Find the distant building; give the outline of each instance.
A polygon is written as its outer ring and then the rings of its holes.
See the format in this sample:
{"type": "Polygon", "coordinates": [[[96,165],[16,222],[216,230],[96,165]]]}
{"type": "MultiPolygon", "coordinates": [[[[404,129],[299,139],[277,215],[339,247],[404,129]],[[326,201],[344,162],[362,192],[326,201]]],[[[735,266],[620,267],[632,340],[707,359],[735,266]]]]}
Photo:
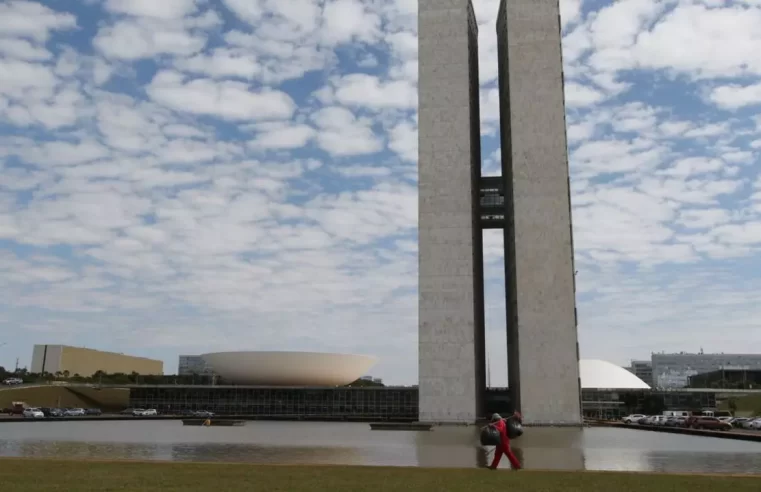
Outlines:
{"type": "Polygon", "coordinates": [[[690,382],[690,377],[723,369],[761,370],[761,354],[706,354],[701,352],[696,354],[684,353],[675,353],[671,354],[657,353],[652,353],[652,374],[654,386],[661,389],[686,388],[690,382]]]}
{"type": "Polygon", "coordinates": [[[49,345],[34,345],[30,372],[37,373],[67,373],[71,376],[77,375],[88,377],[99,371],[109,374],[119,373],[130,374],[134,372],[143,375],[163,375],[163,361],[92,349],[62,345],[49,345]]]}
{"type": "Polygon", "coordinates": [[[647,384],[652,387],[653,385],[653,380],[652,361],[636,361],[632,360],[630,367],[625,368],[635,375],[647,384]]]}
{"type": "Polygon", "coordinates": [[[200,375],[210,374],[212,372],[212,368],[205,362],[201,356],[197,355],[179,355],[178,371],[178,375],[191,375],[195,374],[200,375]]]}

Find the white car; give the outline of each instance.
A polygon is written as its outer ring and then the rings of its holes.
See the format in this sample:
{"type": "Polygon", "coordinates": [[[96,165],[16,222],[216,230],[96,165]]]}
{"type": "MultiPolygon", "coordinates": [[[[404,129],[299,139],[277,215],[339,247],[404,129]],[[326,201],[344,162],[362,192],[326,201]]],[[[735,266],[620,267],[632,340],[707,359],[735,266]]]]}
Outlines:
{"type": "Polygon", "coordinates": [[[660,416],[655,416],[653,420],[652,425],[663,426],[668,419],[668,417],[663,415],[658,415],[660,416]]]}
{"type": "Polygon", "coordinates": [[[154,409],[135,409],[133,412],[133,416],[156,416],[158,412],[154,409]]]}
{"type": "Polygon", "coordinates": [[[22,414],[24,418],[44,418],[44,413],[38,408],[27,408],[23,410],[22,414]]]}
{"type": "Polygon", "coordinates": [[[23,384],[23,380],[19,378],[10,378],[3,380],[3,384],[6,385],[19,385],[23,384]]]}
{"type": "Polygon", "coordinates": [[[749,425],[749,428],[753,430],[761,430],[761,418],[757,418],[757,419],[751,421],[749,425]]]}
{"type": "Polygon", "coordinates": [[[80,408],[72,408],[74,409],[69,409],[64,412],[64,416],[84,416],[86,413],[84,409],[80,408]]]}
{"type": "Polygon", "coordinates": [[[627,416],[622,419],[625,424],[627,424],[638,423],[639,420],[645,417],[645,415],[641,414],[634,414],[627,416]]]}

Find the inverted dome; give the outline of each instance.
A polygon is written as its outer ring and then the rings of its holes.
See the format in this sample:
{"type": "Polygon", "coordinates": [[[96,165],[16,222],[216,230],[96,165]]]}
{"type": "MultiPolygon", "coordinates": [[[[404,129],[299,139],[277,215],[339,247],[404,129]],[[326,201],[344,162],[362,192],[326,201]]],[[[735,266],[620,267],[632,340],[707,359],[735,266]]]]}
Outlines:
{"type": "Polygon", "coordinates": [[[622,367],[606,361],[594,359],[583,359],[579,361],[579,366],[581,385],[582,389],[650,389],[650,386],[635,375],[622,367]]]}
{"type": "Polygon", "coordinates": [[[212,368],[213,372],[225,380],[234,384],[264,386],[339,386],[349,384],[364,375],[377,361],[376,357],[362,355],[304,352],[278,352],[242,351],[240,352],[224,352],[201,354],[202,359],[212,368]]]}

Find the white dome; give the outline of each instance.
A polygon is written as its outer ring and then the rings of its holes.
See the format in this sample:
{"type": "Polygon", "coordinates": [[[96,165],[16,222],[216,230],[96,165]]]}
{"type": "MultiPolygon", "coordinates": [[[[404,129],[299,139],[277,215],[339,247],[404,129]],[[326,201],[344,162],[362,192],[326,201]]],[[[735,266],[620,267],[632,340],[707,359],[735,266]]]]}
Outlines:
{"type": "Polygon", "coordinates": [[[264,386],[339,386],[349,384],[364,375],[377,361],[376,357],[360,355],[304,352],[270,352],[246,351],[244,352],[225,352],[202,354],[203,360],[211,367],[212,371],[226,381],[234,384],[264,386]]]}
{"type": "Polygon", "coordinates": [[[607,361],[592,359],[583,359],[579,361],[579,366],[581,385],[582,389],[650,389],[650,386],[628,370],[607,361]]]}

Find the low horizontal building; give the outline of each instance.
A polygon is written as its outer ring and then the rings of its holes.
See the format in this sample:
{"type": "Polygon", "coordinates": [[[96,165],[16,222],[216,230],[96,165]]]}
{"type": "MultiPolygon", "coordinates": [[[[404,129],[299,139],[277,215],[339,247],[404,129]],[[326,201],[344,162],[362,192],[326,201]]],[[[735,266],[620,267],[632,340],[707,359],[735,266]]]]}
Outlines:
{"type": "Polygon", "coordinates": [[[262,418],[294,420],[301,419],[310,420],[401,421],[412,421],[418,418],[418,392],[416,388],[354,387],[313,388],[279,387],[214,386],[167,386],[136,387],[130,388],[130,406],[134,408],[153,408],[164,414],[188,410],[208,410],[220,415],[244,415],[262,418]]]}
{"type": "MultiPolygon", "coordinates": [[[[235,374],[239,380],[264,382],[262,386],[240,386],[228,385],[212,386],[172,385],[133,387],[130,391],[130,405],[139,408],[154,408],[161,412],[175,412],[189,410],[207,410],[222,415],[235,415],[274,419],[348,420],[367,421],[413,421],[418,419],[418,387],[325,387],[338,381],[351,382],[365,370],[366,361],[330,365],[325,363],[341,360],[335,356],[315,358],[309,363],[297,364],[298,361],[306,361],[310,358],[296,353],[265,355],[249,353],[229,357],[225,355],[216,360],[224,362],[237,360],[239,364],[223,364],[224,374],[235,374]],[[321,387],[277,385],[295,381],[323,383],[321,387]],[[267,366],[263,361],[274,362],[267,366]],[[313,372],[305,371],[304,366],[313,372]]],[[[605,361],[583,359],[580,363],[581,386],[585,399],[585,410],[597,412],[602,404],[608,410],[620,409],[626,403],[618,398],[619,394],[634,393],[638,395],[650,392],[649,386],[631,373],[620,367],[605,361]]],[[[488,388],[485,395],[486,415],[496,412],[506,414],[513,411],[509,388],[488,388]]]]}
{"type": "Polygon", "coordinates": [[[35,373],[66,374],[70,376],[78,375],[85,377],[89,377],[99,371],[110,374],[121,373],[127,374],[136,373],[142,375],[163,375],[163,361],[117,353],[63,345],[46,345],[34,345],[30,372],[35,373]]]}

